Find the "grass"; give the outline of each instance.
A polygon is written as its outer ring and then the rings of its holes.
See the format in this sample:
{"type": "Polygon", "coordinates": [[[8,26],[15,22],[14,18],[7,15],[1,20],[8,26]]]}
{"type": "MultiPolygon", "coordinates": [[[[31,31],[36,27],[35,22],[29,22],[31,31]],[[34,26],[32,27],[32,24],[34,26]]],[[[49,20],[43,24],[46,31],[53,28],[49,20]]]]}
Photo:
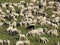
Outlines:
{"type": "MultiPolygon", "coordinates": [[[[30,37],[27,38],[31,41],[31,45],[52,45],[53,43],[58,41],[59,43],[60,41],[60,37],[50,37],[50,36],[46,34],[44,35],[42,35],[50,40],[50,42],[46,44],[40,43],[36,41],[38,38],[37,36],[35,37],[32,36],[30,37]]],[[[11,45],[13,45],[19,40],[16,40],[16,37],[18,36],[7,35],[5,31],[6,31],[7,27],[8,26],[2,25],[4,26],[0,27],[0,39],[4,39],[3,40],[7,39],[11,41],[11,45]]],[[[22,27],[17,27],[17,28],[23,32],[21,33],[25,33],[24,34],[28,32],[29,30],[26,29],[22,27]]],[[[37,27],[38,29],[38,26],[37,27]]]]}
{"type": "MultiPolygon", "coordinates": [[[[50,37],[49,35],[45,34],[46,35],[42,35],[47,38],[48,38],[50,42],[46,44],[40,43],[36,41],[38,37],[37,36],[35,37],[30,36],[32,37],[28,37],[31,42],[31,45],[52,45],[53,43],[58,41],[59,43],[60,41],[60,37],[50,37]]],[[[13,45],[19,40],[14,39],[18,36],[7,35],[6,32],[6,30],[8,27],[4,25],[0,27],[0,39],[4,40],[7,39],[11,41],[11,45],[13,45]]],[[[11,2],[14,3],[12,2],[16,3],[17,1],[17,3],[21,1],[22,0],[0,0],[1,3],[7,2],[11,2]]],[[[25,27],[17,27],[17,29],[22,30],[20,31],[25,34],[30,30],[23,28],[25,27]]],[[[48,16],[46,17],[50,17],[52,12],[52,9],[49,9],[45,11],[48,13],[48,16]]],[[[36,28],[44,27],[40,25],[36,25],[36,28]]],[[[28,2],[29,2],[30,1],[28,1],[28,2]]],[[[60,35],[60,32],[59,33],[60,35]]],[[[27,1],[27,0],[26,0],[26,1],[27,1]]]]}

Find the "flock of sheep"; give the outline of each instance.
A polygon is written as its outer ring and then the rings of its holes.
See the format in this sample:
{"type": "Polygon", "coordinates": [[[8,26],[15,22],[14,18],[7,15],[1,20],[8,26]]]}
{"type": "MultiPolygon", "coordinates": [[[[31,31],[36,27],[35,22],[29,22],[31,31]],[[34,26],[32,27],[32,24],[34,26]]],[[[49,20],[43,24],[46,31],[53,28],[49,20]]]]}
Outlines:
{"type": "MultiPolygon", "coordinates": [[[[31,45],[31,41],[27,38],[31,36],[35,37],[37,37],[35,36],[40,37],[36,40],[41,43],[45,43],[45,44],[50,42],[48,38],[44,37],[41,36],[46,34],[50,35],[52,37],[56,37],[56,38],[60,36],[58,32],[60,31],[58,30],[60,26],[60,2],[47,0],[30,0],[30,3],[26,2],[23,0],[24,1],[20,1],[20,3],[0,3],[0,26],[4,25],[8,26],[8,27],[5,32],[6,32],[6,34],[11,35],[15,36],[13,35],[18,35],[18,41],[14,44],[17,45],[31,45]],[[17,27],[18,26],[25,28],[30,30],[25,34],[22,33],[21,30],[18,30],[17,27]],[[53,9],[52,10],[51,16],[48,17],[48,13],[45,11],[49,9],[53,9]],[[36,28],[36,25],[40,25],[44,27],[45,28],[38,27],[40,28],[36,28]]],[[[0,45],[10,45],[10,40],[4,40],[0,39],[0,45]]],[[[55,42],[57,43],[53,43],[53,45],[60,45],[59,42],[55,42]]]]}

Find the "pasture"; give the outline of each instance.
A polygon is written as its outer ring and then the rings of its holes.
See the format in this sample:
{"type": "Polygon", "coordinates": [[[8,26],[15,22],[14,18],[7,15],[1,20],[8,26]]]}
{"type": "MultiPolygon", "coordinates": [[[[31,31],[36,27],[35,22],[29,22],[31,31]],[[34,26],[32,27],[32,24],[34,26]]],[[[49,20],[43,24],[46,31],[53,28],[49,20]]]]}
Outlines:
{"type": "MultiPolygon", "coordinates": [[[[39,38],[37,36],[35,37],[32,36],[27,38],[31,41],[31,45],[51,45],[55,42],[60,42],[60,37],[50,37],[48,34],[44,34],[46,35],[41,35],[49,39],[50,42],[46,44],[41,43],[37,42],[37,38],[39,38]]],[[[16,38],[18,38],[17,35],[15,36],[10,35],[6,34],[6,30],[8,27],[9,26],[3,25],[0,27],[0,39],[3,39],[1,40],[7,39],[11,41],[11,45],[12,45],[16,44],[17,40],[16,38]]],[[[0,0],[0,4],[1,3],[9,2],[7,3],[11,2],[14,3],[18,3],[22,0],[0,0]]],[[[17,28],[19,31],[20,29],[22,33],[25,34],[30,30],[23,27],[17,26],[17,28]]],[[[46,11],[48,15],[46,16],[49,17],[50,17],[52,13],[52,10],[54,9],[47,9],[46,11]]],[[[36,23],[36,27],[34,28],[38,28],[45,27],[37,24],[36,23]]],[[[19,22],[19,19],[21,19],[21,18],[17,18],[19,22]]],[[[59,26],[58,31],[59,31],[60,30],[60,28],[59,26]]],[[[28,2],[30,1],[26,0],[26,2],[28,2]]],[[[48,27],[46,28],[50,29],[50,27],[48,27]]],[[[57,33],[59,33],[59,35],[60,35],[60,33],[60,32],[57,33]]]]}

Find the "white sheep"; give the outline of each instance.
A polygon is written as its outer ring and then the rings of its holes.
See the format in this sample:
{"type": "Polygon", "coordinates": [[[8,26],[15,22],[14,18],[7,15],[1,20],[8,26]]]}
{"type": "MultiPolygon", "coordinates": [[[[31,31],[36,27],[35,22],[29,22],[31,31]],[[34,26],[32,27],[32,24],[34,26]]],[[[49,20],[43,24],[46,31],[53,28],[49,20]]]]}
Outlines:
{"type": "Polygon", "coordinates": [[[8,10],[6,10],[6,13],[10,13],[10,11],[8,10]]]}
{"type": "Polygon", "coordinates": [[[44,28],[39,28],[36,30],[40,31],[38,32],[44,34],[46,31],[47,33],[47,28],[42,29],[44,28]]]}
{"type": "Polygon", "coordinates": [[[0,44],[3,45],[3,41],[4,40],[0,39],[0,44]]]}
{"type": "Polygon", "coordinates": [[[28,40],[23,41],[24,43],[24,45],[30,45],[30,41],[28,40]]]}
{"type": "Polygon", "coordinates": [[[31,35],[35,37],[36,36],[41,36],[41,33],[36,29],[34,30],[32,30],[27,33],[26,36],[31,36],[31,35]]]}
{"type": "Polygon", "coordinates": [[[51,23],[52,27],[53,28],[58,29],[58,25],[53,23],[51,23]]]}
{"type": "Polygon", "coordinates": [[[50,31],[46,32],[52,36],[58,37],[57,36],[59,35],[57,30],[53,29],[54,30],[48,30],[50,31]]]}
{"type": "Polygon", "coordinates": [[[16,45],[30,45],[30,41],[28,40],[24,40],[26,41],[18,41],[17,40],[16,45]]]}
{"type": "Polygon", "coordinates": [[[17,40],[16,45],[24,45],[23,41],[18,41],[17,40]]]}
{"type": "Polygon", "coordinates": [[[60,45],[60,43],[58,42],[56,42],[52,45],[60,45]]]}
{"type": "Polygon", "coordinates": [[[44,43],[48,43],[50,41],[48,39],[44,37],[41,37],[37,40],[40,42],[44,43]]]}
{"type": "Polygon", "coordinates": [[[12,23],[10,25],[14,26],[15,28],[17,24],[16,21],[12,21],[12,23]]]}
{"type": "Polygon", "coordinates": [[[38,0],[29,0],[34,3],[35,2],[38,0]]]}
{"type": "Polygon", "coordinates": [[[18,37],[19,35],[19,40],[28,40],[26,36],[23,34],[19,34],[18,37]]]}
{"type": "Polygon", "coordinates": [[[0,26],[4,25],[3,24],[3,22],[0,22],[0,26]]]}
{"type": "Polygon", "coordinates": [[[10,45],[10,40],[3,40],[3,45],[10,45]]]}

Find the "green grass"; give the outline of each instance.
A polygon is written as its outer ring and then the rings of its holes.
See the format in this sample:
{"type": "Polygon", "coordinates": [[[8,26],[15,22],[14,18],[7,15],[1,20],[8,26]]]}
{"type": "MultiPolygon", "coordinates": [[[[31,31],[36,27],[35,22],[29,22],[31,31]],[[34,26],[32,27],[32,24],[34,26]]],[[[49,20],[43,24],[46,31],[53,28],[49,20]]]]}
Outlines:
{"type": "MultiPolygon", "coordinates": [[[[7,2],[17,3],[21,1],[22,0],[0,0],[0,2],[4,3],[7,2]]],[[[30,2],[28,0],[24,0],[27,2],[27,1],[30,2]]]]}
{"type": "MultiPolygon", "coordinates": [[[[59,43],[60,41],[60,37],[50,37],[50,36],[46,34],[42,36],[48,38],[50,42],[46,44],[40,43],[36,41],[38,38],[37,36],[35,37],[32,36],[30,37],[27,38],[31,41],[31,45],[52,45],[53,43],[58,41],[59,43]]],[[[11,45],[13,45],[17,42],[15,41],[19,41],[15,39],[17,36],[14,36],[6,34],[6,32],[7,26],[3,25],[4,26],[0,27],[0,39],[4,40],[7,39],[11,41],[11,45]]],[[[24,34],[28,32],[29,30],[26,29],[22,27],[17,27],[17,28],[23,32],[21,33],[25,33],[24,34]]],[[[38,29],[38,26],[37,27],[38,29]]],[[[39,25],[39,27],[40,27],[40,26],[39,25]]]]}

